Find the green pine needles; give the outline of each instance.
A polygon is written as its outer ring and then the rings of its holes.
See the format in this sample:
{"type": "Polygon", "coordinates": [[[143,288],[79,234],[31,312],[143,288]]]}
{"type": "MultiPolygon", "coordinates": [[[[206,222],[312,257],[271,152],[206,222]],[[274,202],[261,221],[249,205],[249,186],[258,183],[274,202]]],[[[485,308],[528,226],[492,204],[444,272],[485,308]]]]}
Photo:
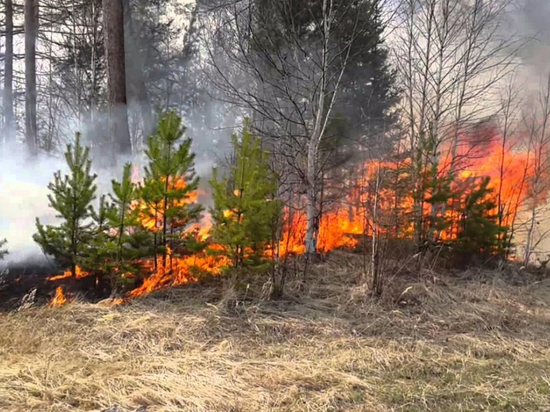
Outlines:
{"type": "Polygon", "coordinates": [[[182,254],[186,253],[184,230],[191,223],[198,222],[203,208],[195,202],[195,198],[199,183],[199,179],[194,172],[194,162],[195,156],[191,151],[191,138],[183,139],[186,129],[182,124],[182,120],[175,111],[171,111],[160,119],[156,132],[153,136],[149,137],[145,154],[149,161],[145,169],[145,177],[143,185],[139,188],[141,197],[147,207],[143,212],[143,216],[150,224],[149,228],[154,232],[155,258],[158,250],[162,255],[164,265],[168,254],[177,253],[182,254]]]}
{"type": "MultiPolygon", "coordinates": [[[[113,180],[110,195],[99,197],[98,208],[91,206],[96,199],[96,175],[91,172],[91,162],[88,148],[82,146],[79,133],[74,144],[68,145],[65,157],[69,170],[66,176],[57,171],[48,187],[51,192],[48,196],[49,202],[61,221],[58,225],[43,225],[37,218],[37,230],[34,239],[46,254],[53,256],[61,267],[70,269],[74,277],[79,267],[97,274],[111,276],[114,288],[119,282],[121,274],[140,270],[139,259],[153,257],[156,265],[159,253],[165,265],[168,255],[186,254],[186,246],[190,241],[186,229],[192,224],[198,222],[203,208],[195,202],[199,180],[194,171],[194,155],[191,151],[191,139],[183,139],[185,131],[180,117],[173,111],[163,116],[159,123],[155,134],[149,138],[146,153],[149,163],[144,169],[145,174],[144,183],[139,185],[131,182],[132,166],[129,162],[124,166],[121,181],[113,180]]],[[[191,245],[196,252],[196,242],[191,245]]]]}
{"type": "Polygon", "coordinates": [[[53,256],[61,266],[70,268],[73,276],[76,276],[76,267],[90,255],[90,243],[93,238],[93,212],[92,203],[96,198],[96,175],[91,173],[91,161],[89,155],[89,149],[81,146],[80,134],[76,134],[75,145],[69,144],[65,153],[65,159],[69,169],[69,173],[63,176],[59,170],[54,176],[54,181],[49,184],[48,188],[51,192],[48,196],[49,204],[57,213],[57,217],[62,220],[59,226],[44,226],[38,218],[36,222],[38,233],[34,234],[34,239],[46,254],[53,256]]]}
{"type": "Polygon", "coordinates": [[[221,176],[217,169],[213,169],[213,178],[210,183],[213,190],[214,206],[211,212],[214,223],[213,234],[215,241],[225,247],[225,252],[232,261],[235,267],[244,266],[256,266],[261,265],[266,251],[274,237],[275,229],[281,210],[281,204],[276,198],[278,183],[277,175],[270,170],[268,154],[262,150],[260,139],[253,136],[249,128],[248,120],[245,120],[241,137],[234,134],[232,138],[233,150],[233,158],[225,176],[221,176]]]}

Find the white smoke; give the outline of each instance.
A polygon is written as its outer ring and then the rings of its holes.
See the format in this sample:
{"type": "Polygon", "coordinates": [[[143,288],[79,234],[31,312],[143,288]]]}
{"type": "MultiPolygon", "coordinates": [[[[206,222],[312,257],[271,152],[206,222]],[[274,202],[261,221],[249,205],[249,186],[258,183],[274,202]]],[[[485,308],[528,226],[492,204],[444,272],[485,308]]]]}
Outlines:
{"type": "MultiPolygon", "coordinates": [[[[64,174],[69,170],[62,155],[55,156],[42,154],[37,157],[29,157],[25,144],[15,143],[8,145],[0,145],[0,239],[7,238],[9,254],[5,257],[5,262],[19,262],[42,256],[42,252],[32,238],[36,230],[36,217],[44,224],[55,224],[58,220],[55,212],[49,205],[48,197],[49,192],[48,185],[53,179],[55,172],[59,170],[64,174]]],[[[234,125],[216,128],[207,126],[204,119],[214,111],[218,113],[222,110],[222,105],[212,101],[205,113],[187,115],[184,121],[188,127],[187,136],[193,138],[192,151],[196,154],[195,171],[201,178],[201,193],[208,192],[208,181],[211,176],[212,167],[216,164],[217,159],[224,156],[230,146],[230,136],[235,130],[234,125]]],[[[92,147],[93,162],[92,171],[97,174],[97,197],[110,192],[112,179],[121,179],[123,163],[130,162],[140,169],[140,178],[146,160],[142,153],[130,158],[118,158],[116,168],[96,168],[101,163],[94,160],[106,154],[95,152],[92,147]]],[[[70,122],[74,129],[65,134],[71,136],[81,127],[83,134],[83,144],[88,145],[100,137],[93,131],[76,122],[70,122]]],[[[206,206],[210,206],[210,200],[203,195],[200,199],[206,206]]],[[[58,148],[64,151],[64,147],[58,148]]]]}
{"type": "Polygon", "coordinates": [[[8,261],[19,261],[41,253],[40,248],[32,241],[32,235],[36,232],[35,219],[40,218],[43,222],[48,223],[55,221],[55,212],[48,205],[47,196],[48,192],[47,185],[52,179],[54,172],[58,170],[63,170],[67,167],[61,160],[51,157],[40,156],[33,160],[27,155],[26,148],[20,144],[13,144],[8,147],[4,147],[0,159],[0,238],[5,238],[9,241],[7,246],[10,252],[6,259],[8,261]]]}

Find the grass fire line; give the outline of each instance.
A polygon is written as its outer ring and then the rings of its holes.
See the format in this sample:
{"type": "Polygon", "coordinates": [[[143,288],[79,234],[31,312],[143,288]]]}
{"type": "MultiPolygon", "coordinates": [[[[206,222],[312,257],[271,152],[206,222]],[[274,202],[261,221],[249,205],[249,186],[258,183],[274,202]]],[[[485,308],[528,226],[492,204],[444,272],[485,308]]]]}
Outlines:
{"type": "MultiPolygon", "coordinates": [[[[206,189],[198,189],[197,179],[187,172],[179,175],[157,175],[157,190],[178,194],[134,199],[128,205],[130,214],[135,214],[138,229],[153,235],[156,247],[163,246],[164,253],[155,250],[154,256],[133,259],[132,264],[138,268],[141,283],[125,293],[124,299],[132,299],[161,289],[195,282],[203,275],[219,276],[233,263],[227,246],[215,242],[213,216],[209,213],[200,213],[198,221],[171,215],[181,209],[196,207],[198,199],[212,196],[206,189]],[[174,240],[181,243],[190,239],[205,246],[196,251],[174,247],[174,240]]],[[[458,239],[461,222],[467,217],[458,215],[475,196],[481,196],[487,216],[498,216],[500,227],[513,227],[521,206],[529,196],[529,177],[532,172],[528,153],[508,150],[498,144],[498,139],[493,138],[480,145],[463,148],[451,163],[450,148],[441,150],[448,156],[440,156],[437,174],[451,178],[440,182],[434,178],[434,187],[425,188],[422,201],[422,220],[432,223],[436,238],[442,242],[458,239]],[[445,190],[457,194],[438,203],[429,199],[438,196],[437,191],[445,190]],[[436,226],[437,219],[451,224],[436,226]]],[[[397,181],[409,181],[412,168],[411,159],[399,161],[372,161],[363,163],[356,174],[345,182],[346,193],[337,201],[333,201],[321,214],[318,225],[317,249],[322,254],[338,249],[353,250],[372,237],[376,226],[377,239],[382,235],[399,239],[412,238],[415,222],[411,219],[405,220],[399,227],[390,221],[414,215],[416,200],[412,192],[398,193],[399,187],[390,183],[379,186],[373,191],[373,181],[393,175],[397,181]],[[374,203],[377,211],[375,224],[372,210],[374,203]]],[[[276,244],[268,244],[263,252],[263,258],[268,260],[306,253],[305,242],[308,224],[301,197],[292,205],[286,205],[282,210],[282,231],[276,244]]],[[[145,188],[152,180],[153,167],[144,168],[145,176],[141,176],[140,168],[134,165],[128,172],[128,188],[145,188]]],[[[94,274],[94,269],[86,271],[77,265],[74,269],[49,278],[53,283],[73,277],[78,281],[94,274]]],[[[168,126],[179,128],[182,121],[172,113],[164,119],[167,144],[174,145],[177,140],[169,137],[168,126]]],[[[242,219],[242,211],[230,208],[223,210],[221,224],[242,219]]],[[[51,306],[58,306],[69,301],[63,294],[63,288],[57,288],[51,306]]],[[[161,156],[155,145],[163,141],[161,136],[149,141],[149,156],[161,156]]],[[[114,267],[115,274],[122,279],[136,279],[136,273],[114,267]]],[[[238,205],[243,195],[242,189],[232,189],[232,198],[238,205]]],[[[183,154],[188,169],[192,167],[193,154],[183,154]]],[[[190,141],[186,140],[179,150],[189,150],[190,141]]],[[[110,228],[110,238],[117,238],[117,229],[110,228]]],[[[238,253],[252,253],[248,246],[238,253]]],[[[234,138],[235,147],[239,147],[239,140],[234,138]]],[[[123,223],[122,230],[129,230],[123,223]]]]}
{"type": "MultiPolygon", "coordinates": [[[[127,294],[126,298],[136,298],[166,287],[183,285],[197,280],[197,276],[192,274],[197,271],[212,275],[218,275],[222,273],[222,269],[230,264],[226,258],[201,252],[190,256],[171,256],[170,264],[163,264],[161,256],[157,258],[156,271],[154,261],[150,259],[140,262],[144,272],[148,274],[142,285],[127,294]]],[[[352,190],[344,206],[334,211],[327,212],[321,219],[318,244],[320,251],[326,253],[332,250],[344,248],[352,249],[359,244],[358,237],[363,235],[370,225],[360,207],[349,206],[355,204],[361,204],[365,202],[364,196],[359,195],[352,190]]],[[[279,253],[283,256],[287,254],[301,254],[305,252],[304,242],[306,227],[305,215],[295,213],[279,243],[279,253]]],[[[194,233],[201,242],[209,239],[212,225],[209,215],[205,215],[200,224],[195,224],[185,230],[185,234],[194,233]]],[[[491,164],[485,159],[480,159],[478,167],[462,171],[460,177],[465,180],[475,176],[484,176],[491,164]]],[[[150,212],[141,214],[143,227],[152,230],[161,226],[161,222],[150,218],[154,213],[150,212]]],[[[510,180],[506,180],[504,190],[505,196],[518,196],[516,185],[510,180]]],[[[58,288],[51,304],[57,306],[67,302],[63,297],[62,289],[58,288]]],[[[67,270],[64,274],[48,278],[51,282],[71,277],[71,272],[67,270]]],[[[77,268],[76,278],[81,279],[91,274],[77,268]]],[[[404,199],[404,209],[410,209],[412,204],[411,199],[404,199]]],[[[212,250],[223,248],[221,245],[211,244],[207,246],[212,250]]],[[[524,159],[520,157],[515,160],[518,166],[522,168],[524,159]]],[[[146,209],[146,205],[136,203],[135,207],[143,211],[146,209]]],[[[174,184],[180,187],[186,185],[184,181],[179,181],[174,184]]],[[[366,165],[364,169],[371,173],[373,169],[370,165],[366,165]]],[[[191,200],[197,199],[198,193],[193,193],[191,200]]],[[[445,233],[441,237],[453,236],[445,233]]],[[[498,180],[492,185],[499,185],[498,180]]]]}

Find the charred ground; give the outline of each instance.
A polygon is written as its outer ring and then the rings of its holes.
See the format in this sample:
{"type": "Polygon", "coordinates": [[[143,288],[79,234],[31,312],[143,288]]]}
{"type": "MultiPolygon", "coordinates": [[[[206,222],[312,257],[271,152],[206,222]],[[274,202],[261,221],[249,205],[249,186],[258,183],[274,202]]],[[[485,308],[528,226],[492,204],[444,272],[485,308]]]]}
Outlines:
{"type": "Polygon", "coordinates": [[[17,309],[32,297],[32,304],[39,306],[48,304],[55,294],[56,289],[61,285],[70,297],[76,296],[89,302],[95,302],[109,296],[111,289],[110,284],[107,279],[103,279],[92,276],[81,279],[63,279],[55,281],[48,280],[62,271],[46,258],[35,258],[24,261],[0,264],[0,312],[9,312],[17,309]]]}

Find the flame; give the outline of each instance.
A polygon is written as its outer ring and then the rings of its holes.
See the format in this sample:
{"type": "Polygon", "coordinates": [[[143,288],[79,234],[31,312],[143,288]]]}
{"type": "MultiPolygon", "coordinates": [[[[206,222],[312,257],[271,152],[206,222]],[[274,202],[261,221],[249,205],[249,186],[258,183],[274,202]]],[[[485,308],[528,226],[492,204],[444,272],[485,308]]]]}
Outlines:
{"type": "MultiPolygon", "coordinates": [[[[138,209],[140,222],[143,228],[152,232],[157,232],[161,230],[164,224],[164,217],[162,212],[166,209],[181,207],[187,204],[197,203],[199,191],[190,192],[186,198],[176,200],[172,199],[168,200],[167,206],[164,199],[153,205],[142,202],[136,202],[131,206],[138,209]]],[[[170,178],[168,184],[169,190],[181,190],[185,189],[186,185],[185,179],[181,178],[177,179],[170,178]]],[[[172,227],[179,227],[183,226],[188,222],[181,222],[176,219],[172,219],[170,223],[172,227]]]]}
{"type": "Polygon", "coordinates": [[[63,290],[63,289],[60,285],[56,290],[55,295],[49,305],[49,307],[57,307],[61,306],[67,302],[67,300],[64,295],[63,290]]]}
{"type": "MultiPolygon", "coordinates": [[[[153,274],[145,279],[143,284],[138,288],[131,291],[128,296],[133,298],[145,295],[168,286],[177,286],[197,281],[201,272],[212,275],[217,275],[221,274],[222,269],[230,264],[229,260],[223,256],[209,255],[203,252],[189,256],[168,259],[164,265],[162,257],[157,258],[157,269],[154,271],[154,260],[147,260],[143,262],[143,268],[153,274]]],[[[217,249],[214,244],[211,249],[217,249]]]]}
{"type": "MultiPolygon", "coordinates": [[[[63,274],[51,277],[48,278],[48,281],[55,281],[64,279],[72,277],[72,271],[68,270],[63,273],[63,274]]],[[[76,273],[76,279],[81,279],[86,277],[90,275],[90,273],[88,272],[83,271],[79,266],[76,266],[75,275],[76,273]]]]}
{"type": "Polygon", "coordinates": [[[206,213],[202,218],[200,222],[193,224],[187,228],[184,232],[184,234],[194,234],[198,240],[202,242],[206,242],[210,238],[211,234],[210,233],[213,226],[212,218],[210,213],[206,213]]]}
{"type": "MultiPolygon", "coordinates": [[[[161,289],[168,286],[176,286],[197,281],[200,273],[205,273],[217,276],[230,263],[225,257],[208,254],[207,252],[201,252],[188,256],[180,256],[167,246],[166,260],[161,255],[156,259],[145,259],[140,262],[143,272],[149,274],[141,286],[131,291],[127,296],[135,298],[161,289]]],[[[164,204],[162,200],[159,204],[151,205],[140,202],[132,205],[140,210],[139,217],[140,223],[143,228],[152,232],[156,232],[162,230],[164,223],[162,216],[159,212],[164,210],[164,204]]],[[[198,223],[190,224],[173,220],[169,222],[172,227],[183,228],[181,237],[194,236],[199,242],[206,242],[210,237],[211,229],[213,225],[211,215],[207,212],[198,223]]],[[[172,207],[179,207],[189,204],[196,203],[200,193],[198,190],[191,193],[183,200],[171,200],[168,209],[172,207]]],[[[168,181],[172,189],[183,189],[187,186],[185,180],[181,178],[168,181]]],[[[210,245],[210,250],[216,250],[216,245],[210,245]]]]}
{"type": "MultiPolygon", "coordinates": [[[[414,201],[410,190],[405,190],[403,195],[398,195],[395,188],[399,185],[392,182],[377,188],[376,181],[379,170],[386,176],[389,172],[399,175],[399,179],[408,178],[407,166],[411,164],[409,158],[400,162],[366,162],[358,168],[360,177],[355,177],[355,182],[349,181],[346,193],[339,202],[330,205],[329,209],[323,211],[319,224],[317,243],[318,250],[324,253],[340,248],[352,248],[358,245],[361,236],[370,236],[374,227],[372,207],[376,199],[379,217],[377,230],[383,233],[394,229],[393,237],[411,237],[413,226],[410,217],[413,213],[414,201]],[[398,220],[402,220],[401,225],[395,225],[398,220]]],[[[444,205],[440,205],[437,214],[444,214],[450,221],[457,220],[457,216],[452,216],[453,210],[465,204],[470,193],[481,184],[482,178],[490,178],[488,186],[493,192],[490,197],[496,202],[492,214],[500,217],[502,226],[512,226],[525,201],[529,199],[530,183],[533,173],[529,153],[519,143],[519,139],[510,138],[503,144],[503,137],[489,128],[486,130],[477,130],[469,136],[461,137],[467,142],[482,140],[477,144],[465,144],[460,146],[454,164],[455,178],[451,185],[454,193],[460,193],[459,197],[444,205]],[[483,133],[482,139],[475,134],[483,133]]],[[[287,254],[301,254],[305,252],[305,241],[307,222],[303,203],[293,211],[285,210],[286,226],[279,247],[279,253],[283,256],[287,254]]],[[[445,176],[450,170],[452,149],[448,147],[442,148],[437,171],[439,176],[445,176]]],[[[458,228],[456,224],[438,234],[442,240],[456,239],[458,228]]],[[[425,219],[433,213],[431,205],[425,201],[423,212],[425,219]]],[[[546,196],[540,196],[538,202],[546,200],[546,196]]],[[[426,195],[428,199],[430,194],[428,189],[426,195]]]]}
{"type": "MultiPolygon", "coordinates": [[[[409,179],[411,159],[390,161],[369,161],[357,168],[357,173],[345,183],[344,196],[334,196],[340,199],[325,206],[318,224],[317,247],[323,254],[335,249],[356,247],[362,237],[373,236],[373,228],[382,233],[392,230],[391,237],[410,238],[413,227],[412,218],[414,203],[410,187],[398,189],[399,183],[409,179]],[[373,207],[375,203],[378,211],[376,226],[373,220],[373,207]],[[392,181],[379,184],[381,176],[386,179],[391,176],[392,181]]],[[[514,148],[513,140],[504,145],[496,134],[491,140],[485,139],[482,145],[462,145],[458,151],[457,161],[453,163],[455,173],[451,188],[462,195],[452,201],[463,204],[482,177],[490,177],[489,188],[495,191],[494,196],[498,196],[494,212],[500,214],[503,225],[511,225],[525,200],[529,195],[529,180],[532,173],[531,160],[527,152],[514,148]]],[[[128,293],[127,298],[135,298],[167,287],[182,285],[197,281],[201,274],[220,275],[223,269],[231,264],[228,258],[216,253],[224,250],[222,245],[209,244],[207,250],[189,255],[182,255],[179,249],[167,249],[167,258],[144,259],[139,263],[145,276],[142,285],[128,293]]],[[[284,209],[284,228],[276,250],[279,256],[304,253],[307,224],[303,199],[284,209]]],[[[165,209],[162,201],[155,205],[136,202],[131,206],[138,209],[142,228],[155,233],[162,230],[164,223],[160,212],[165,209]]],[[[211,241],[212,217],[207,212],[199,223],[171,221],[170,225],[181,229],[182,236],[193,236],[200,242],[211,241]]],[[[445,175],[451,168],[451,149],[446,147],[439,156],[438,175],[445,175]]],[[[172,202],[168,208],[196,202],[200,193],[196,190],[185,199],[172,202]]],[[[456,238],[458,229],[454,225],[438,234],[443,240],[456,238]]],[[[436,213],[443,214],[453,220],[453,204],[439,205],[436,213]]],[[[184,178],[167,182],[175,189],[184,189],[186,184],[184,178]]],[[[427,219],[434,211],[432,205],[425,203],[423,213],[427,219]]],[[[62,288],[57,289],[55,301],[64,299],[62,288]]],[[[63,279],[72,276],[69,271],[50,280],[63,279]]],[[[77,280],[89,275],[77,268],[77,280]]],[[[225,218],[233,218],[234,212],[227,209],[223,214],[225,218]]],[[[138,169],[134,169],[133,182],[138,180],[138,169]]],[[[268,250],[265,257],[273,257],[275,250],[268,250]]],[[[465,141],[476,140],[477,136],[465,136],[465,141]]],[[[428,189],[425,195],[429,198],[430,194],[428,189]]],[[[235,195],[241,194],[237,188],[235,195]]]]}

